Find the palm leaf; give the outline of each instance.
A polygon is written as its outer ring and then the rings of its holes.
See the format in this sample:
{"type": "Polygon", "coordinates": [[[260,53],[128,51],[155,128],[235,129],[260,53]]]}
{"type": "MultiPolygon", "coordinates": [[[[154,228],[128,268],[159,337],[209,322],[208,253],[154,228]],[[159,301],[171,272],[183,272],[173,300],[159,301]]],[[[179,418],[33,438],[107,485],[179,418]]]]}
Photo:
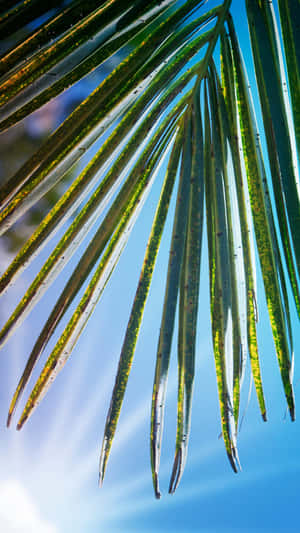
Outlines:
{"type": "MultiPolygon", "coordinates": [[[[80,289],[85,279],[89,274],[108,243],[108,247],[93,278],[101,275],[122,233],[127,222],[127,218],[140,200],[140,195],[145,187],[162,148],[167,140],[174,121],[174,113],[176,118],[176,113],[182,106],[182,101],[165,120],[154,136],[152,142],[143,152],[96,233],[79,262],[64,290],[57,301],[35,345],[18,388],[18,393],[11,406],[10,411],[14,409],[19,398],[19,394],[24,388],[38,359],[55,329],[80,289]],[[159,140],[166,136],[163,142],[148,164],[151,153],[159,140]],[[144,174],[144,180],[137,180],[141,173],[144,174]],[[126,216],[126,205],[128,205],[128,215],[126,216]]],[[[6,335],[10,328],[19,317],[22,312],[38,294],[37,290],[43,282],[44,272],[48,270],[48,261],[25,295],[20,304],[7,323],[3,334],[6,335]]],[[[91,288],[86,299],[84,296],[82,306],[86,305],[86,300],[90,301],[96,284],[91,281],[91,288]]],[[[72,324],[76,324],[82,314],[75,310],[74,319],[72,324]]],[[[57,249],[59,254],[62,248],[59,242],[57,249]]],[[[50,266],[53,259],[50,255],[50,266]]],[[[86,312],[84,316],[90,316],[86,312]]]]}
{"type": "Polygon", "coordinates": [[[299,138],[298,102],[299,60],[293,2],[278,1],[285,50],[281,45],[279,23],[268,1],[245,2],[269,158],[262,153],[246,70],[230,13],[230,0],[213,6],[200,0],[98,1],[71,0],[65,7],[57,1],[43,3],[32,0],[17,3],[6,0],[0,6],[0,28],[3,37],[22,29],[24,37],[0,56],[0,132],[4,132],[102,65],[106,60],[120,52],[119,64],[0,189],[0,234],[4,233],[76,165],[97,140],[100,146],[86,167],[82,169],[16,256],[0,279],[0,291],[4,293],[64,224],[67,228],[0,332],[2,346],[30,312],[84,241],[86,246],[35,343],[9,408],[9,425],[34,368],[79,291],[84,291],[48,358],[19,419],[19,429],[31,415],[68,359],[112,274],[163,161],[168,164],[121,353],[105,428],[99,468],[102,483],[125,393],[147,297],[177,175],[178,185],[153,389],[150,440],[150,454],[155,495],[160,498],[159,473],[168,372],[177,304],[179,299],[177,431],[174,462],[168,491],[175,492],[185,468],[189,438],[196,353],[197,318],[204,208],[206,213],[210,285],[211,324],[223,439],[232,469],[238,471],[237,441],[242,389],[248,352],[261,415],[267,420],[256,328],[258,318],[254,247],[256,242],[277,357],[286,399],[293,420],[295,415],[293,384],[293,334],[290,310],[290,291],[300,314],[299,269],[299,185],[296,148],[299,138]],[[30,21],[37,21],[40,14],[45,12],[45,22],[38,22],[31,34],[25,25],[30,21]],[[291,103],[286,89],[285,62],[288,74],[291,103]],[[271,181],[266,171],[270,164],[271,181]]]}
{"type": "MultiPolygon", "coordinates": [[[[15,221],[42,195],[51,188],[74,163],[80,159],[87,149],[96,139],[99,135],[104,133],[113,122],[118,119],[123,112],[129,108],[143,90],[154,79],[149,88],[149,92],[152,98],[179,72],[182,67],[207,41],[207,36],[201,35],[190,44],[185,46],[163,70],[162,68],[171,51],[168,46],[164,48],[162,53],[155,54],[153,60],[141,66],[148,54],[157,47],[170,30],[170,16],[165,23],[163,32],[160,24],[156,32],[142,43],[138,49],[125,61],[75,110],[41,148],[20,170],[0,193],[0,197],[7,205],[0,216],[0,233],[1,227],[5,230],[15,221]],[[111,94],[114,88],[116,93],[112,99],[111,94]],[[132,78],[131,73],[137,70],[136,74],[132,78]],[[127,83],[123,83],[123,78],[127,78],[127,83]]],[[[181,10],[175,21],[184,14],[184,10],[181,10]]],[[[176,46],[176,39],[173,37],[173,46],[176,46]]]]}
{"type": "Polygon", "coordinates": [[[237,43],[231,20],[229,18],[229,28],[231,35],[235,64],[240,111],[242,140],[244,149],[247,177],[250,182],[249,190],[256,237],[256,241],[259,253],[271,325],[285,392],[292,420],[294,416],[294,401],[291,380],[291,353],[286,331],[285,315],[280,294],[280,281],[278,277],[278,271],[280,267],[276,265],[276,259],[273,248],[276,244],[275,230],[271,215],[271,209],[268,202],[268,192],[260,145],[251,101],[247,89],[249,85],[241,68],[241,59],[238,55],[237,43]]]}
{"type": "MultiPolygon", "coordinates": [[[[242,143],[237,112],[237,98],[234,81],[234,66],[228,37],[223,33],[221,44],[221,52],[223,83],[223,87],[226,88],[225,97],[225,103],[228,110],[228,121],[227,125],[232,154],[240,221],[240,227],[242,240],[243,258],[245,278],[247,329],[247,337],[244,341],[245,345],[247,342],[257,396],[262,416],[265,421],[266,418],[266,410],[262,384],[257,341],[256,322],[257,322],[256,309],[256,278],[254,270],[255,266],[251,214],[247,211],[246,184],[243,174],[240,152],[242,143]]],[[[243,381],[246,360],[243,354],[241,381],[243,381]]],[[[240,64],[243,58],[239,58],[240,64]]]]}
{"type": "Polygon", "coordinates": [[[191,183],[184,255],[181,273],[179,301],[178,366],[178,399],[177,432],[174,464],[169,487],[169,492],[174,493],[182,476],[187,456],[187,451],[190,429],[193,388],[195,368],[196,335],[197,329],[197,315],[199,299],[199,287],[203,218],[204,184],[204,163],[202,123],[200,105],[200,90],[194,93],[192,108],[192,146],[190,179],[191,183]]]}
{"type": "Polygon", "coordinates": [[[300,83],[300,53],[299,40],[297,40],[297,20],[299,20],[300,12],[300,8],[299,3],[286,0],[279,0],[278,3],[280,14],[280,18],[282,29],[288,74],[294,122],[298,154],[300,149],[300,117],[299,113],[300,105],[300,99],[298,87],[300,83]]]}
{"type": "Polygon", "coordinates": [[[24,25],[32,21],[52,8],[60,4],[62,0],[50,0],[46,3],[42,3],[37,0],[27,0],[29,1],[19,3],[14,7],[15,2],[9,2],[9,1],[1,3],[1,8],[5,11],[0,18],[0,31],[3,39],[10,36],[13,33],[25,27],[24,25]]]}
{"type": "Polygon", "coordinates": [[[81,18],[83,17],[99,4],[96,0],[88,2],[79,1],[61,10],[52,17],[44,24],[40,26],[30,34],[27,38],[23,39],[14,46],[2,54],[0,61],[0,71],[1,75],[7,73],[22,62],[26,60],[37,51],[38,48],[41,48],[50,42],[51,37],[54,38],[67,29],[81,18]]]}
{"type": "Polygon", "coordinates": [[[287,262],[292,278],[292,284],[295,288],[293,292],[297,292],[297,302],[299,310],[299,291],[295,270],[300,275],[300,251],[299,232],[295,229],[299,226],[300,216],[299,201],[300,197],[299,180],[296,161],[297,157],[294,152],[289,117],[289,104],[286,100],[281,83],[286,85],[284,72],[281,60],[281,53],[276,35],[277,29],[275,25],[271,7],[265,4],[260,8],[257,2],[246,2],[248,12],[250,33],[260,96],[268,149],[271,172],[281,234],[285,244],[284,249],[287,255],[287,262]],[[294,260],[290,242],[289,232],[293,241],[295,258],[297,269],[293,264],[294,260]]]}
{"type": "MultiPolygon", "coordinates": [[[[142,3],[137,6],[121,6],[119,1],[107,3],[93,11],[93,6],[88,6],[90,12],[83,20],[79,20],[74,26],[69,21],[70,29],[61,38],[34,56],[8,78],[1,86],[2,97],[0,101],[0,106],[5,106],[3,111],[8,118],[2,122],[2,130],[6,129],[37,109],[100,65],[133,37],[137,35],[141,29],[147,28],[147,24],[158,14],[163,13],[172,2],[169,0],[158,7],[150,4],[146,13],[142,3]],[[38,79],[34,86],[34,90],[26,91],[26,88],[38,79]],[[143,16],[142,21],[137,17],[143,16]],[[52,83],[53,79],[58,81],[52,83]],[[8,103],[6,113],[5,107],[8,103]]],[[[2,58],[3,68],[7,67],[6,63],[11,61],[11,54],[2,58]]],[[[21,60],[25,61],[28,51],[25,47],[25,51],[21,51],[21,60]]],[[[39,33],[34,40],[41,47],[41,38],[39,33]]],[[[82,16],[82,9],[79,5],[79,14],[75,9],[75,14],[82,16]]],[[[70,13],[63,15],[63,21],[68,20],[70,13]]],[[[46,33],[53,31],[51,23],[46,33]]]]}
{"type": "MultiPolygon", "coordinates": [[[[78,336],[83,329],[105,287],[108,280],[124,248],[137,217],[141,209],[152,184],[154,174],[153,169],[166,143],[169,143],[170,131],[161,146],[145,169],[143,174],[143,178],[139,183],[130,200],[127,204],[126,210],[122,217],[96,270],[83,296],[72,317],[48,359],[40,376],[28,399],[18,424],[18,429],[20,429],[48,390],[60,370],[67,360],[77,340],[78,336]]],[[[54,325],[48,329],[54,329],[57,324],[57,315],[61,316],[66,311],[62,301],[58,301],[54,310],[54,325]]],[[[46,341],[38,339],[38,343],[44,347],[46,341]]],[[[168,155],[166,151],[164,155],[168,155]]]]}
{"type": "Polygon", "coordinates": [[[101,454],[99,471],[100,484],[103,481],[107,460],[115,432],[123,400],[135,349],[136,344],[141,324],[143,312],[149,290],[159,246],[167,215],[170,200],[177,172],[178,164],[180,156],[183,136],[183,128],[181,126],[178,132],[170,158],[164,184],[152,227],[149,239],[138,286],[129,320],[121,353],[112,398],[107,417],[101,454]]]}
{"type": "Polygon", "coordinates": [[[150,446],[153,483],[156,497],[160,499],[158,476],[162,436],[167,380],[171,348],[181,271],[184,255],[185,239],[190,193],[191,154],[192,156],[191,135],[191,118],[190,113],[185,117],[184,132],[183,130],[184,141],[180,173],[180,179],[178,189],[171,244],[163,312],[160,330],[160,335],[158,344],[156,365],[152,399],[151,428],[150,446]]]}
{"type": "MultiPolygon", "coordinates": [[[[207,165],[206,176],[206,187],[207,193],[206,206],[211,203],[207,217],[208,232],[212,231],[208,238],[213,243],[209,246],[212,252],[209,257],[211,277],[210,285],[211,289],[211,308],[213,341],[219,398],[223,439],[229,460],[234,471],[237,471],[237,456],[235,431],[233,390],[234,386],[234,330],[232,319],[233,292],[231,270],[232,266],[231,247],[229,234],[231,230],[230,226],[231,222],[227,217],[228,199],[226,190],[228,186],[224,148],[221,136],[221,125],[218,120],[212,122],[211,127],[207,127],[210,119],[206,118],[206,123],[211,146],[210,151],[210,160],[207,165]],[[213,227],[210,220],[214,220],[213,227]]],[[[209,81],[209,90],[212,114],[216,112],[217,101],[216,96],[216,89],[213,76],[210,72],[209,81]]]]}

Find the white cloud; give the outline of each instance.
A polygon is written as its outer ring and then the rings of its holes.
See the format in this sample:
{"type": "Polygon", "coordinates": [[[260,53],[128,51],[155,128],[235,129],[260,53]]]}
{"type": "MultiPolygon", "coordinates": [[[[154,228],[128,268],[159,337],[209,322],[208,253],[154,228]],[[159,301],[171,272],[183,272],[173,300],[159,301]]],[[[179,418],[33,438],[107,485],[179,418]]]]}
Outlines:
{"type": "Polygon", "coordinates": [[[0,531],[7,533],[59,533],[57,527],[44,520],[40,515],[40,512],[32,498],[25,488],[16,480],[8,480],[0,483],[0,531]]]}

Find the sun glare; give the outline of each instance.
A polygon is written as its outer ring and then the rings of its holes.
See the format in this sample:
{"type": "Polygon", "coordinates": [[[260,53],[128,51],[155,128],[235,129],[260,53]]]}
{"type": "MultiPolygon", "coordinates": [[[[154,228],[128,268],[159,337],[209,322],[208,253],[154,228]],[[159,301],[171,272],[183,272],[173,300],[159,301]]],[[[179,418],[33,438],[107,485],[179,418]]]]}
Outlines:
{"type": "Polygon", "coordinates": [[[7,480],[0,483],[0,520],[1,530],[6,533],[59,533],[58,528],[43,519],[37,506],[30,494],[22,485],[19,481],[13,480],[7,480]]]}

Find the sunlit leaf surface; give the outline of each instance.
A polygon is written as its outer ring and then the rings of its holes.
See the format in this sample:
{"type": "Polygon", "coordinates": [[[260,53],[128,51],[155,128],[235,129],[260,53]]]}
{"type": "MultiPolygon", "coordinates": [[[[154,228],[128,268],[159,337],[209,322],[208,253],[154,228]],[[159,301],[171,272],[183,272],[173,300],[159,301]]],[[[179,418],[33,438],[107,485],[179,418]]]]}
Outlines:
{"type": "Polygon", "coordinates": [[[0,7],[1,38],[15,37],[15,44],[6,43],[0,57],[0,132],[11,128],[112,58],[117,64],[12,177],[1,184],[0,234],[5,233],[48,192],[53,190],[71,168],[75,173],[71,183],[17,254],[0,279],[0,292],[4,293],[57,232],[59,239],[0,332],[0,342],[3,346],[75,255],[79,258],[34,345],[10,405],[8,419],[9,425],[36,365],[50,341],[55,342],[20,417],[18,429],[24,425],[61,371],[111,277],[154,183],[164,173],[158,202],[121,352],[106,423],[100,459],[99,476],[102,484],[119,417],[166,221],[171,219],[169,260],[162,275],[166,281],[155,366],[150,431],[150,455],[155,496],[160,497],[159,472],[170,360],[177,351],[178,372],[175,456],[168,491],[174,493],[185,469],[190,432],[195,369],[197,364],[198,308],[202,305],[199,290],[203,242],[207,240],[209,272],[211,328],[223,441],[233,471],[239,471],[238,440],[243,385],[248,356],[262,419],[267,420],[261,363],[263,358],[257,337],[258,303],[256,280],[257,252],[280,373],[291,420],[296,417],[293,384],[293,339],[292,308],[300,309],[299,271],[300,197],[297,151],[299,147],[299,52],[295,19],[300,9],[292,2],[278,0],[279,20],[270,1],[245,1],[260,104],[255,110],[242,52],[230,13],[230,0],[218,3],[198,0],[131,1],[126,3],[119,0],[93,1],[72,0],[68,3],[6,0],[0,7]],[[263,131],[258,131],[256,115],[262,113],[263,131]],[[260,134],[266,140],[267,154],[261,149],[260,134]],[[91,154],[89,162],[82,167],[86,154],[91,154]],[[176,349],[172,348],[176,331],[176,349]]]}

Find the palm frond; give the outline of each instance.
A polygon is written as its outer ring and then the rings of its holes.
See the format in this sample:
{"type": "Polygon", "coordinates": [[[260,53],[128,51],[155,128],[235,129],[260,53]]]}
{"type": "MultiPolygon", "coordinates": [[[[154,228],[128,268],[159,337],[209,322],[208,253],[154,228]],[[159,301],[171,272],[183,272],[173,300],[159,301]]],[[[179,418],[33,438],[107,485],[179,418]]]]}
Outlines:
{"type": "Polygon", "coordinates": [[[8,426],[35,367],[77,295],[83,291],[64,329],[55,344],[28,399],[18,423],[19,430],[33,412],[68,359],[113,272],[163,162],[168,163],[125,336],[106,423],[98,473],[102,484],[122,405],[155,264],[173,192],[177,188],[175,210],[153,388],[150,439],[151,465],[155,495],[160,498],[159,473],[168,373],[175,322],[178,315],[178,389],[175,455],[168,492],[174,493],[182,477],[187,458],[196,358],[197,321],[202,240],[206,214],[212,335],[223,439],[231,466],[236,473],[239,466],[237,444],[242,389],[248,354],[262,419],[267,419],[257,335],[258,305],[256,282],[255,243],[257,247],[275,348],[286,399],[292,421],[296,415],[293,388],[293,335],[290,309],[293,304],[300,312],[299,267],[299,182],[297,160],[299,145],[299,62],[293,2],[278,0],[281,26],[269,1],[245,1],[268,155],[262,151],[248,77],[230,11],[231,0],[225,0],[215,7],[201,0],[124,1],[74,0],[61,7],[60,2],[13,2],[6,0],[0,7],[0,26],[3,38],[20,29],[24,36],[12,47],[9,43],[0,58],[0,133],[13,126],[114,57],[119,63],[43,144],[1,188],[0,234],[4,233],[64,177],[98,141],[97,150],[36,229],[0,278],[0,290],[3,294],[59,230],[67,227],[17,306],[0,331],[0,345],[5,343],[34,307],[85,240],[85,248],[34,345],[9,408],[8,426]],[[26,22],[35,21],[45,12],[45,22],[39,22],[30,33],[26,22]],[[285,79],[285,62],[290,86],[285,79]],[[279,34],[282,28],[284,49],[279,34]]]}

